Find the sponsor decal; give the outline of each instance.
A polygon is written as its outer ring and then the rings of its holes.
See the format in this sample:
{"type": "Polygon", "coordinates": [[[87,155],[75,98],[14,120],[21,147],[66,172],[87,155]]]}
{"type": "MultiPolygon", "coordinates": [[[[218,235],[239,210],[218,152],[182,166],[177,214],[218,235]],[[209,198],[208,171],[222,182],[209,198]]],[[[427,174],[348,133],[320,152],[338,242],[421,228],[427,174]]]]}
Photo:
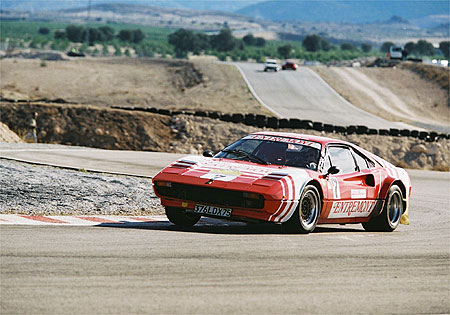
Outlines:
{"type": "Polygon", "coordinates": [[[210,171],[206,174],[201,176],[201,178],[210,179],[214,181],[230,181],[243,174],[240,171],[236,170],[215,169],[210,171]]]}
{"type": "Polygon", "coordinates": [[[340,189],[338,181],[336,178],[331,177],[330,179],[331,181],[333,193],[333,199],[340,199],[340,189]]]}
{"type": "Polygon", "coordinates": [[[194,210],[194,212],[201,214],[207,214],[216,216],[227,217],[231,217],[232,211],[232,209],[228,208],[223,208],[211,206],[196,204],[194,210]]]}
{"type": "Polygon", "coordinates": [[[356,200],[354,201],[339,201],[333,202],[332,207],[328,216],[328,218],[337,218],[358,217],[368,217],[373,210],[377,200],[356,200]]]}
{"type": "Polygon", "coordinates": [[[364,189],[351,189],[351,198],[354,199],[365,199],[366,197],[366,190],[364,189]]]}
{"type": "Polygon", "coordinates": [[[253,139],[271,141],[287,143],[298,144],[307,146],[315,148],[320,150],[321,148],[321,144],[316,142],[309,141],[298,139],[282,137],[273,136],[265,135],[250,135],[244,138],[245,139],[253,139]]]}
{"type": "Polygon", "coordinates": [[[221,161],[210,159],[211,160],[201,161],[199,168],[208,168],[215,169],[223,171],[227,171],[230,170],[236,172],[241,172],[252,173],[260,175],[265,175],[273,171],[273,169],[252,165],[239,164],[235,162],[221,161]]]}

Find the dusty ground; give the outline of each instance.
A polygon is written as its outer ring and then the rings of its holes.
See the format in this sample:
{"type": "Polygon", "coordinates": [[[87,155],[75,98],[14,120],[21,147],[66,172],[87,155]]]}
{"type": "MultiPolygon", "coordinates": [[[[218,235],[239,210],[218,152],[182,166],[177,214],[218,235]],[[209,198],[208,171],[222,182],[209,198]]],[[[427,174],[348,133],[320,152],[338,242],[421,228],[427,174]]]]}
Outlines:
{"type": "Polygon", "coordinates": [[[395,119],[399,121],[410,122],[419,122],[425,125],[437,125],[440,131],[448,130],[450,119],[448,88],[443,88],[441,84],[435,80],[423,78],[418,74],[410,70],[397,68],[360,68],[338,67],[318,67],[314,69],[326,82],[351,103],[367,111],[389,120],[395,119]]]}
{"type": "Polygon", "coordinates": [[[251,95],[237,69],[233,66],[198,60],[191,62],[180,60],[158,59],[114,58],[97,58],[95,59],[74,59],[67,61],[47,61],[45,67],[41,67],[41,60],[13,59],[6,59],[0,60],[0,72],[1,76],[0,93],[2,97],[16,99],[54,99],[61,98],[71,103],[104,106],[127,106],[154,107],[170,109],[197,110],[207,109],[224,112],[259,113],[268,114],[251,95]]]}
{"type": "MultiPolygon", "coordinates": [[[[118,110],[101,107],[74,105],[16,104],[1,102],[0,107],[2,119],[13,130],[19,134],[23,134],[27,127],[27,122],[34,110],[39,113],[38,122],[38,138],[40,142],[78,145],[108,149],[142,150],[192,154],[200,154],[206,149],[210,149],[216,152],[236,140],[247,134],[262,129],[241,124],[234,124],[208,118],[180,115],[171,117],[150,113],[118,110]]],[[[320,135],[346,140],[354,143],[384,158],[394,164],[402,167],[448,171],[450,158],[450,141],[442,139],[438,142],[428,143],[414,138],[371,135],[344,135],[306,130],[295,130],[283,129],[283,131],[320,135]]]]}
{"type": "Polygon", "coordinates": [[[0,123],[0,142],[15,143],[23,142],[23,140],[14,132],[8,128],[8,126],[1,122],[0,123]]]}

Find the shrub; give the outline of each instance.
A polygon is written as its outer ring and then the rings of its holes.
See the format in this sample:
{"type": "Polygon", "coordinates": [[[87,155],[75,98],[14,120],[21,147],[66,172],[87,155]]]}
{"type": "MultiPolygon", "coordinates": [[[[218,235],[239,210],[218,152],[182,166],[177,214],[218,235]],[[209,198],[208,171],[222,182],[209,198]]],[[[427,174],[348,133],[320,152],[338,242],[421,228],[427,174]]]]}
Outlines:
{"type": "Polygon", "coordinates": [[[63,30],[56,30],[54,33],[54,38],[57,39],[65,39],[66,37],[66,32],[63,30]]]}
{"type": "Polygon", "coordinates": [[[384,42],[380,48],[380,52],[384,53],[388,53],[391,46],[394,46],[394,43],[387,41],[389,42],[384,42]]]}
{"type": "Polygon", "coordinates": [[[362,43],[361,46],[362,51],[368,53],[366,52],[370,52],[372,48],[372,45],[371,45],[367,43],[362,43]]]}
{"type": "Polygon", "coordinates": [[[51,32],[50,31],[47,27],[40,27],[38,32],[40,33],[38,34],[47,35],[51,32]]]}

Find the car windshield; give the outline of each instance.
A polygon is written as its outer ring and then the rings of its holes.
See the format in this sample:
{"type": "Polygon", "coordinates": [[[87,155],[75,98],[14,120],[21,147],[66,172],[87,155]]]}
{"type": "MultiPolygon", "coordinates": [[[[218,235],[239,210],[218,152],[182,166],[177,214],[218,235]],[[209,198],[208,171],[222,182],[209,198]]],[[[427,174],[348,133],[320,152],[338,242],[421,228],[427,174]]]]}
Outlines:
{"type": "Polygon", "coordinates": [[[318,143],[295,139],[277,137],[282,141],[277,141],[258,139],[253,139],[249,136],[238,141],[232,144],[215,155],[216,158],[225,158],[229,159],[250,161],[262,164],[270,164],[295,167],[306,168],[313,170],[317,170],[320,153],[320,144],[318,143]]]}

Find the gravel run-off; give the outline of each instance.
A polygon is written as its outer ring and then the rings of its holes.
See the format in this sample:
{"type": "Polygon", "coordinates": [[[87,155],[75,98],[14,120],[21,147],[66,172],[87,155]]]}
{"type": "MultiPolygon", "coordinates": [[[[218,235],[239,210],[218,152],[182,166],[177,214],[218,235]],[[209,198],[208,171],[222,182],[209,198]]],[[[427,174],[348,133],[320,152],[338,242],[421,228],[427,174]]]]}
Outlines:
{"type": "Polygon", "coordinates": [[[98,173],[91,173],[23,163],[4,159],[0,159],[0,214],[54,215],[144,215],[163,214],[163,209],[152,188],[151,179],[127,176],[98,173]]]}

